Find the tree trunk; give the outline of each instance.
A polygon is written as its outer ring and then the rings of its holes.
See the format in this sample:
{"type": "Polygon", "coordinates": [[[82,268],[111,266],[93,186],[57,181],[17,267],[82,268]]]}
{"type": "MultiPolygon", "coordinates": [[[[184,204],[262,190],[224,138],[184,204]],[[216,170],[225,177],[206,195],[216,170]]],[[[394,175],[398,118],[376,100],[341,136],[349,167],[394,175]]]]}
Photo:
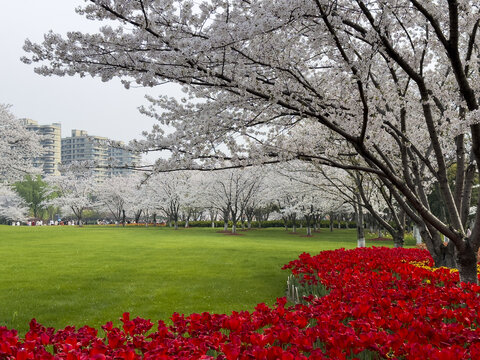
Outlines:
{"type": "Polygon", "coordinates": [[[135,215],[135,223],[138,224],[139,222],[142,211],[141,209],[140,211],[138,211],[135,215]]]}
{"type": "Polygon", "coordinates": [[[414,224],[413,231],[413,235],[416,241],[416,245],[418,245],[422,244],[422,240],[419,229],[416,224],[415,226],[414,224]]]}
{"type": "Polygon", "coordinates": [[[225,232],[228,231],[228,227],[229,215],[230,209],[228,208],[223,210],[224,229],[225,232]]]}
{"type": "Polygon", "coordinates": [[[419,227],[421,236],[429,251],[434,261],[434,267],[442,267],[457,268],[455,257],[455,247],[453,242],[450,242],[446,245],[444,245],[439,233],[432,228],[424,225],[419,227]]]}
{"type": "Polygon", "coordinates": [[[124,208],[122,211],[122,226],[125,227],[126,220],[126,216],[124,208]]]}
{"type": "Polygon", "coordinates": [[[310,215],[306,216],[305,215],[306,225],[306,234],[307,236],[311,236],[312,234],[311,228],[311,224],[312,216],[308,216],[310,215]]]}
{"type": "Polygon", "coordinates": [[[455,246],[453,242],[449,242],[445,247],[442,243],[442,245],[441,249],[443,266],[450,268],[457,268],[457,263],[455,257],[455,246]]]}
{"type": "Polygon", "coordinates": [[[468,218],[473,188],[476,171],[475,164],[470,164],[467,168],[466,172],[465,181],[465,187],[463,196],[461,213],[462,221],[465,229],[467,228],[468,218]]]}
{"type": "Polygon", "coordinates": [[[232,226],[232,233],[236,233],[236,221],[233,221],[232,226]]]}
{"type": "Polygon", "coordinates": [[[463,241],[463,249],[456,249],[456,261],[458,268],[461,282],[478,284],[477,265],[477,252],[472,248],[471,244],[471,240],[468,238],[463,241]]]}
{"type": "Polygon", "coordinates": [[[364,230],[364,218],[362,210],[360,205],[358,205],[358,210],[356,205],[357,219],[357,247],[364,247],[366,246],[364,230]]]}
{"type": "Polygon", "coordinates": [[[404,238],[403,233],[399,232],[397,232],[393,234],[393,240],[395,249],[396,248],[403,248],[404,244],[404,238]]]}

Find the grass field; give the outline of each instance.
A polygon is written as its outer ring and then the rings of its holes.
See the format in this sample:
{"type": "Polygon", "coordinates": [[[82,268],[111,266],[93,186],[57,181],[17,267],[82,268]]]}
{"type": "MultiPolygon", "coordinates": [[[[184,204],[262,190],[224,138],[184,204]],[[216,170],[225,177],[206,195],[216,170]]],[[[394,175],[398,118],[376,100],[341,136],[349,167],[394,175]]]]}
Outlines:
{"type": "MultiPolygon", "coordinates": [[[[136,316],[167,320],[173,312],[187,313],[207,311],[221,313],[229,313],[234,310],[252,310],[257,303],[273,304],[276,297],[284,296],[287,273],[280,268],[304,251],[312,253],[341,247],[352,248],[356,246],[355,230],[336,230],[332,232],[325,229],[309,238],[287,233],[281,229],[263,229],[244,232],[242,236],[232,236],[219,233],[212,229],[195,228],[175,230],[163,228],[67,227],[18,227],[0,226],[0,325],[19,330],[23,335],[31,318],[35,318],[44,325],[59,328],[69,325],[81,326],[87,324],[96,328],[110,320],[117,320],[125,310],[136,316]]],[[[375,242],[379,246],[389,243],[375,242]]]]}

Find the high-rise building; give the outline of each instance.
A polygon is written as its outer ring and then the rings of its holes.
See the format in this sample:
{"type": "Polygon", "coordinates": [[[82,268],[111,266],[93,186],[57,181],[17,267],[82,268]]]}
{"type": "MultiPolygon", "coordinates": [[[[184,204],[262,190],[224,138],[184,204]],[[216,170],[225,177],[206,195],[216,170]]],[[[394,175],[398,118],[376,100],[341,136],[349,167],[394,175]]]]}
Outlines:
{"type": "Polygon", "coordinates": [[[60,173],[58,167],[61,162],[61,123],[54,123],[47,125],[39,125],[37,121],[30,119],[21,119],[28,130],[36,132],[41,138],[41,144],[45,150],[45,152],[39,156],[34,158],[34,166],[42,168],[44,175],[59,175],[60,173]]]}
{"type": "MultiPolygon", "coordinates": [[[[122,175],[133,172],[131,170],[126,168],[116,167],[114,166],[125,166],[140,165],[141,159],[141,155],[124,149],[124,148],[108,146],[108,156],[110,163],[113,167],[109,168],[108,175],[111,176],[122,175]]],[[[125,144],[122,142],[117,142],[121,147],[125,144]]]]}
{"type": "MultiPolygon", "coordinates": [[[[121,167],[137,165],[140,163],[140,155],[128,151],[124,149],[113,147],[108,144],[109,139],[105,137],[94,136],[90,135],[84,130],[72,130],[72,135],[61,140],[62,146],[61,154],[62,164],[68,164],[77,161],[94,161],[98,168],[94,169],[95,176],[100,179],[106,177],[114,175],[128,174],[131,170],[121,167]]],[[[122,145],[121,141],[119,144],[122,145]]]]}

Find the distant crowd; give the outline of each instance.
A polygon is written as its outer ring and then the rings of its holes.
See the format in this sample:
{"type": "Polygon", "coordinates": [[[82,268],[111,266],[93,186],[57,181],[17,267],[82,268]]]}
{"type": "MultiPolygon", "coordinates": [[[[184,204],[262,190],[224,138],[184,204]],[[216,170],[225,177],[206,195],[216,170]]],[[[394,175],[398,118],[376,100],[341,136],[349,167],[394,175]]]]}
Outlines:
{"type": "Polygon", "coordinates": [[[78,225],[78,222],[74,220],[68,221],[63,221],[51,220],[47,221],[40,220],[36,221],[28,221],[23,224],[19,221],[15,222],[15,221],[11,222],[11,225],[14,226],[26,225],[29,226],[53,226],[74,225],[78,225]]]}

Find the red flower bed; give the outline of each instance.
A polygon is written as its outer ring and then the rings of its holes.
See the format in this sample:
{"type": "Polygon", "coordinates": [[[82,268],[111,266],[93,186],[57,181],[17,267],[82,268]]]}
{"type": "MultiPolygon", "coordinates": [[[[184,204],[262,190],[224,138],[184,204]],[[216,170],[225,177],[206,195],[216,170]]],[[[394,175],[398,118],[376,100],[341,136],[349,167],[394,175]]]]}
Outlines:
{"type": "Polygon", "coordinates": [[[0,326],[0,359],[240,359],[353,359],[357,358],[454,359],[480,359],[480,312],[480,286],[458,284],[458,274],[447,269],[430,270],[430,257],[425,250],[411,249],[362,248],[353,250],[325,251],[316,256],[305,254],[285,266],[305,282],[314,283],[321,282],[330,290],[329,294],[320,298],[309,297],[308,303],[287,307],[285,298],[278,299],[274,307],[259,303],[253,312],[235,312],[230,315],[205,313],[186,316],[173,314],[170,327],[160,320],[154,332],[151,321],[139,318],[131,320],[128,313],[123,314],[121,328],[113,327],[111,321],[102,327],[104,333],[100,336],[96,330],[87,326],[77,329],[70,327],[57,331],[41,326],[33,319],[25,339],[20,339],[16,331],[0,326]]]}

